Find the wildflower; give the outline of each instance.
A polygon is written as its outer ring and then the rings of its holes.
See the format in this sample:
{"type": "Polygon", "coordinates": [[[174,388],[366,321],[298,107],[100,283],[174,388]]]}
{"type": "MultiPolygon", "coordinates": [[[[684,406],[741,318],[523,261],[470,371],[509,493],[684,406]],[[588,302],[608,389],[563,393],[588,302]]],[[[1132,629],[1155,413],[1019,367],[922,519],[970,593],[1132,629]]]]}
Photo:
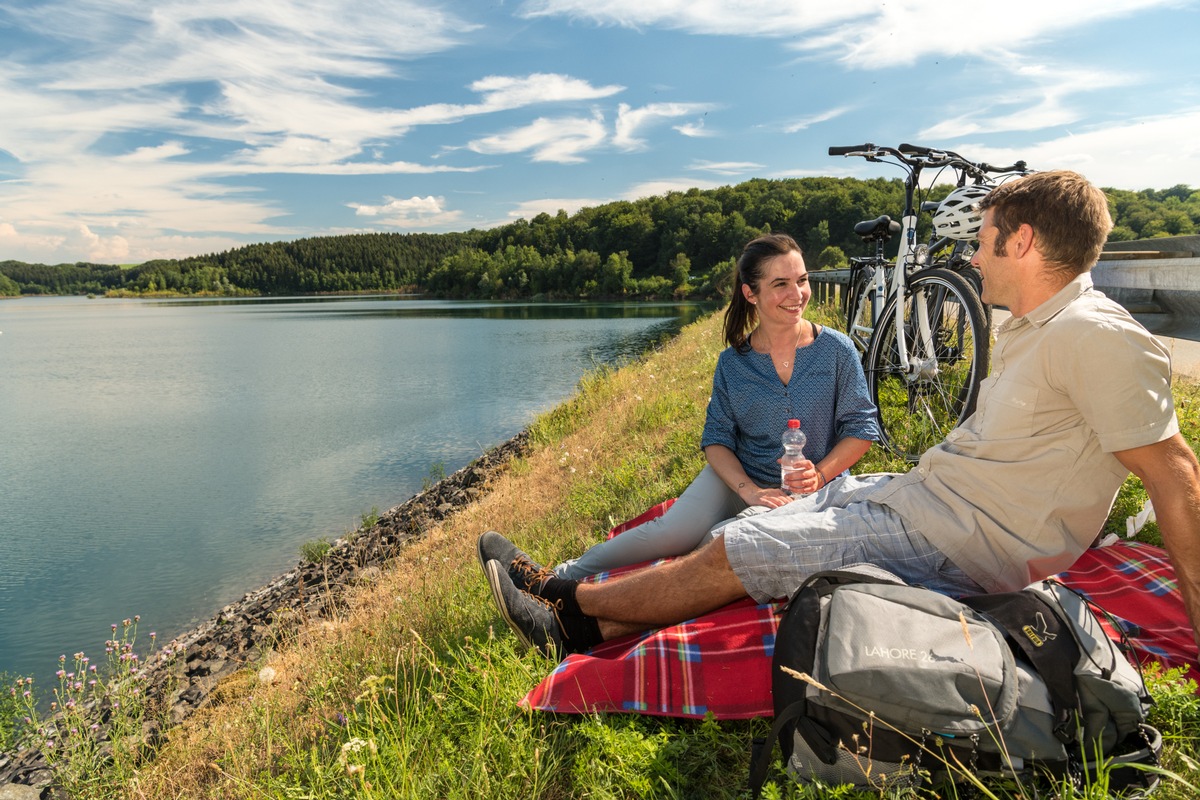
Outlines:
{"type": "Polygon", "coordinates": [[[23,698],[27,698],[31,697],[31,693],[28,689],[23,692],[23,698]]]}
{"type": "Polygon", "coordinates": [[[63,678],[65,674],[64,670],[59,669],[56,673],[55,672],[57,678],[63,678]]]}
{"type": "Polygon", "coordinates": [[[152,641],[156,639],[156,632],[152,631],[149,634],[149,636],[152,641]]]}

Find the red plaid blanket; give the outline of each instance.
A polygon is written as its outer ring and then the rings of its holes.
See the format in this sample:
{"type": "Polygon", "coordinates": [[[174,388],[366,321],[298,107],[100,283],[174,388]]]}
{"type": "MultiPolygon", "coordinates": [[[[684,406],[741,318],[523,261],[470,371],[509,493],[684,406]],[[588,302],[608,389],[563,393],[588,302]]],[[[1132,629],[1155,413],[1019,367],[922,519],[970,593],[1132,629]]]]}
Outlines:
{"type": "MultiPolygon", "coordinates": [[[[781,603],[758,604],[748,598],[701,617],[644,635],[612,640],[584,654],[571,654],[520,702],[524,708],[561,713],[628,712],[666,716],[699,718],[710,712],[719,720],[772,716],[770,666],[781,603]]],[[[1071,570],[1058,576],[1066,583],[1089,596],[1118,619],[1142,661],[1155,660],[1169,666],[1186,666],[1196,662],[1196,653],[1172,568],[1162,549],[1136,542],[1124,542],[1087,551],[1071,570]]],[[[610,537],[664,512],[673,501],[667,501],[612,530],[610,537]]],[[[609,580],[633,567],[595,576],[595,580],[609,580]]],[[[1200,682],[1200,672],[1193,667],[1189,675],[1200,682]]]]}

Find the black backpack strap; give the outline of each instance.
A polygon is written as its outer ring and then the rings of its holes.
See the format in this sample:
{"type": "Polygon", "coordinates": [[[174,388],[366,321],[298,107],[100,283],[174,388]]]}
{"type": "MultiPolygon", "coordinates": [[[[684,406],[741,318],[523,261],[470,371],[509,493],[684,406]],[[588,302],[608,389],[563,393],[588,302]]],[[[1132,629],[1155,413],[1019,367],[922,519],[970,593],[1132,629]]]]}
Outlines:
{"type": "Polygon", "coordinates": [[[803,700],[790,705],[777,714],[768,737],[754,755],[750,775],[750,789],[754,800],[759,798],[774,751],[774,743],[780,736],[785,726],[802,715],[806,709],[803,700]]]}
{"type": "Polygon", "coordinates": [[[1056,737],[1066,745],[1076,740],[1074,717],[1079,708],[1079,699],[1075,684],[1074,669],[1080,658],[1080,651],[1074,633],[1052,605],[1032,593],[1022,591],[961,598],[962,603],[985,615],[1005,631],[1011,643],[1016,645],[1046,684],[1054,715],[1053,729],[1056,737]]]}

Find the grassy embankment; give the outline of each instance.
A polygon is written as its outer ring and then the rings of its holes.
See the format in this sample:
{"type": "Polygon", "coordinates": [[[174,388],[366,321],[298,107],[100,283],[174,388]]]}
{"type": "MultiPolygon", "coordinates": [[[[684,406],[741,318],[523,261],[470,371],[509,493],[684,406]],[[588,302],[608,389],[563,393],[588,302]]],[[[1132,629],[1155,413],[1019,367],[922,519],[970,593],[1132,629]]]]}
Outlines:
{"type": "MultiPolygon", "coordinates": [[[[765,734],[766,722],[683,721],[626,715],[562,716],[524,712],[516,704],[554,665],[536,653],[524,652],[495,612],[475,558],[475,537],[488,528],[502,531],[547,563],[576,554],[613,524],[681,491],[703,464],[697,447],[715,359],[722,346],[718,314],[688,327],[677,340],[633,365],[586,376],[573,399],[540,418],[533,427],[534,450],[497,481],[486,496],[407,549],[382,579],[349,599],[336,620],[305,629],[219,688],[213,705],[173,732],[156,760],[114,786],[99,775],[92,795],[158,798],[396,798],[735,797],[744,794],[751,739],[765,734]],[[264,683],[258,670],[271,666],[275,679],[264,683]]],[[[1200,721],[1197,698],[1183,686],[1157,683],[1160,719],[1171,754],[1166,766],[1196,782],[1200,721]]],[[[1196,387],[1180,387],[1180,416],[1191,435],[1197,433],[1196,387]]],[[[1140,507],[1139,488],[1129,485],[1113,515],[1117,522],[1140,507]]],[[[904,468],[873,451],[861,471],[904,468]]],[[[1174,783],[1159,790],[1162,798],[1193,797],[1193,792],[1174,783]]],[[[851,796],[787,788],[788,797],[851,796]]],[[[1028,796],[1009,788],[995,791],[1002,797],[1028,796]]]]}

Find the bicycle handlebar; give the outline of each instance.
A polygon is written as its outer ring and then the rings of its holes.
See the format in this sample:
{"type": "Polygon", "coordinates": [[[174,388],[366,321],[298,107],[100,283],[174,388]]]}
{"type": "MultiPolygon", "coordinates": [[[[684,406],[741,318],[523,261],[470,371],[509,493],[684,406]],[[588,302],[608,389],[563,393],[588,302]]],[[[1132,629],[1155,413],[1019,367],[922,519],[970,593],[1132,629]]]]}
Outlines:
{"type": "Polygon", "coordinates": [[[883,156],[891,156],[908,167],[933,168],[952,167],[977,177],[990,173],[1029,172],[1025,160],[1020,160],[1009,166],[998,167],[982,162],[972,162],[955,152],[906,143],[900,144],[898,148],[885,147],[867,143],[854,146],[829,146],[829,156],[861,156],[870,160],[876,160],[883,156]]]}
{"type": "Polygon", "coordinates": [[[874,144],[869,143],[853,146],[831,146],[827,149],[830,156],[847,155],[854,154],[863,151],[872,151],[877,149],[874,144]]]}

